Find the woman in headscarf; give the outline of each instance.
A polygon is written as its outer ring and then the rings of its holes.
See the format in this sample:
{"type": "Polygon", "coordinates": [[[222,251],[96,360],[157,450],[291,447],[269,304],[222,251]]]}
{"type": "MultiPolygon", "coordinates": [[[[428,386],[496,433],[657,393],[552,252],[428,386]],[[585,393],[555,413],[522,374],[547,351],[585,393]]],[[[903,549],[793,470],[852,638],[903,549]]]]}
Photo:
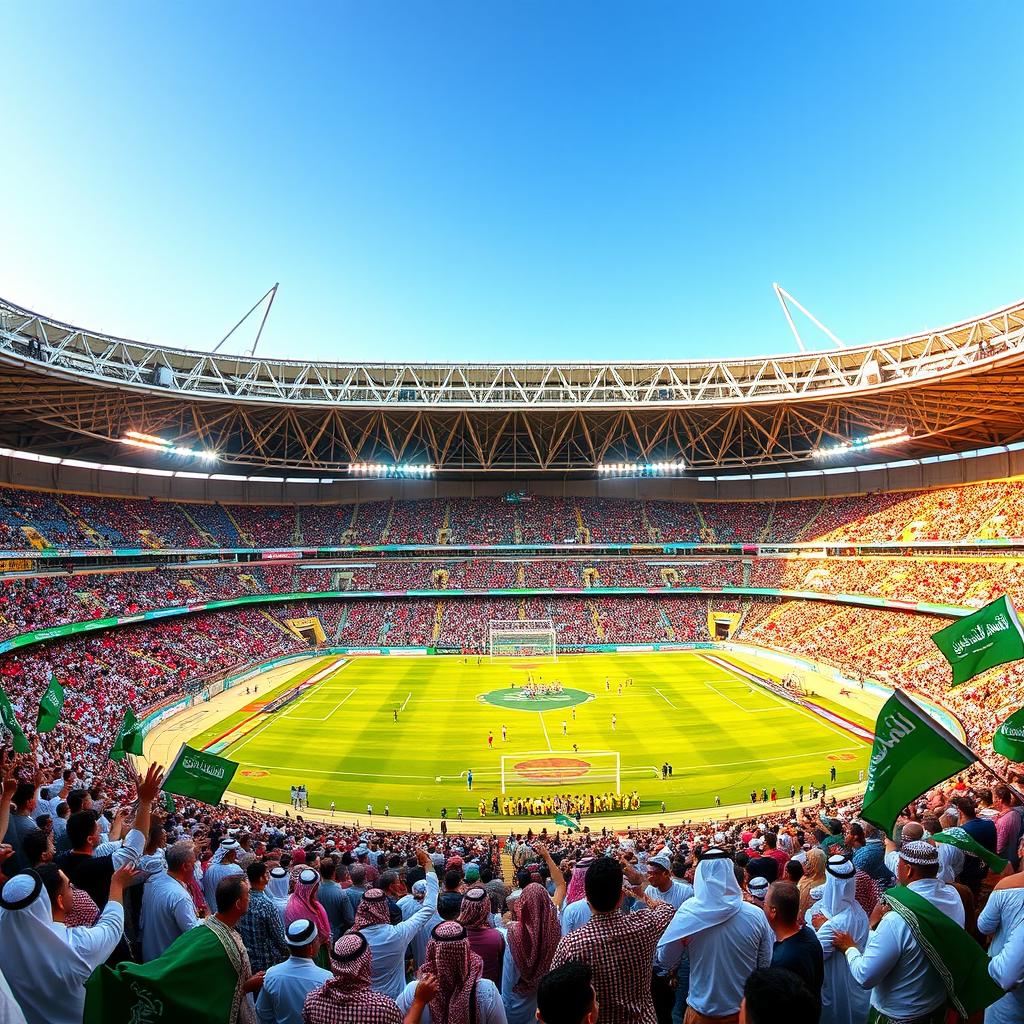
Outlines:
{"type": "Polygon", "coordinates": [[[823,948],[825,972],[821,998],[822,1002],[821,1024],[861,1024],[867,1017],[870,1007],[870,990],[862,988],[852,977],[845,955],[833,949],[832,937],[836,931],[849,932],[859,950],[863,952],[870,930],[868,917],[856,897],[857,872],[852,862],[845,855],[834,855],[827,860],[825,885],[821,900],[809,908],[808,918],[823,948]]]}
{"type": "Polygon", "coordinates": [[[299,874],[295,887],[285,909],[284,922],[286,929],[294,920],[307,919],[313,921],[317,928],[319,943],[314,959],[318,966],[327,967],[330,938],[330,922],[325,910],[316,897],[320,883],[320,874],[311,868],[305,868],[299,874]]]}
{"type": "Polygon", "coordinates": [[[800,894],[800,905],[799,910],[801,919],[806,921],[806,913],[812,902],[810,892],[814,888],[825,884],[825,869],[827,858],[823,850],[815,846],[807,852],[804,864],[804,875],[797,884],[800,894]]]}
{"type": "Polygon", "coordinates": [[[394,1001],[382,993],[372,991],[372,954],[364,936],[357,932],[349,932],[338,940],[329,958],[329,964],[334,977],[311,991],[306,998],[303,1010],[303,1024],[402,1024],[403,1017],[394,1001]]]}
{"type": "Polygon", "coordinates": [[[510,1024],[529,1024],[536,1018],[536,989],[541,979],[548,971],[561,935],[557,912],[554,904],[543,885],[531,882],[523,890],[517,903],[516,918],[507,927],[501,986],[502,997],[510,1024]]]}
{"type": "MultiPolygon", "coordinates": [[[[434,928],[428,943],[423,975],[432,978],[434,994],[420,1016],[421,1024],[507,1024],[502,1000],[494,983],[482,977],[483,965],[480,957],[471,951],[466,930],[458,921],[444,921],[434,928]]],[[[414,981],[407,985],[397,1001],[399,1009],[405,1012],[415,1005],[418,982],[414,981]]]]}
{"type": "Polygon", "coordinates": [[[466,929],[471,951],[480,956],[483,963],[483,976],[494,983],[500,990],[505,943],[502,933],[492,925],[490,896],[486,890],[480,887],[473,887],[466,892],[462,901],[458,920],[466,929]]]}
{"type": "Polygon", "coordinates": [[[585,879],[587,871],[594,861],[594,856],[584,856],[573,867],[560,917],[562,934],[566,935],[586,924],[591,919],[591,909],[585,898],[585,879]]]}

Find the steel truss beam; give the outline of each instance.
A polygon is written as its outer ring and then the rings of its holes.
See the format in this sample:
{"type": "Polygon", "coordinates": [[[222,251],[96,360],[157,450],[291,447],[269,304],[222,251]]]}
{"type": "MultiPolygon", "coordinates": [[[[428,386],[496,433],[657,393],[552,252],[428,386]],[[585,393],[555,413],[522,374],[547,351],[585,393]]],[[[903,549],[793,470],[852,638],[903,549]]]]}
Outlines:
{"type": "Polygon", "coordinates": [[[166,436],[178,443],[216,449],[223,464],[338,472],[359,461],[429,462],[444,472],[591,472],[600,461],[685,461],[693,469],[790,465],[808,460],[816,448],[863,434],[899,428],[912,438],[898,453],[913,458],[1024,439],[1024,302],[952,328],[871,346],[756,360],[669,364],[359,365],[277,362],[177,351],[84,332],[0,301],[0,444],[112,462],[125,461],[125,450],[113,445],[129,429],[166,436]],[[153,384],[158,366],[173,374],[173,387],[153,384]]]}
{"type": "Polygon", "coordinates": [[[364,409],[566,410],[706,407],[743,403],[784,404],[807,398],[844,397],[936,379],[985,364],[997,365],[1016,354],[1024,339],[1024,300],[967,322],[930,332],[859,347],[752,359],[692,362],[444,364],[380,363],[373,364],[317,363],[222,355],[147,345],[73,327],[0,300],[0,363],[18,366],[33,365],[55,378],[156,394],[173,394],[183,399],[217,399],[241,403],[364,409]]]}

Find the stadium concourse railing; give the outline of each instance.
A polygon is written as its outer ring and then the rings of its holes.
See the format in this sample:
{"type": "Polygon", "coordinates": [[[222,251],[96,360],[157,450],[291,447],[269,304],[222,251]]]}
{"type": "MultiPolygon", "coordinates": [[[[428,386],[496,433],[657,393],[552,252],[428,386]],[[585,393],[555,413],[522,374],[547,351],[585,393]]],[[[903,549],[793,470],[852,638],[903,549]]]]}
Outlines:
{"type": "MultiPolygon", "coordinates": [[[[251,595],[154,609],[129,615],[89,619],[26,632],[0,642],[0,654],[37,643],[74,636],[88,632],[162,620],[166,618],[256,604],[283,604],[291,602],[325,600],[373,600],[420,599],[449,600],[453,598],[564,597],[594,597],[623,596],[668,597],[689,596],[772,597],[809,600],[891,610],[932,614],[950,618],[960,618],[977,610],[973,608],[925,602],[900,601],[870,595],[826,593],[811,591],[735,586],[717,587],[670,587],[504,588],[470,590],[448,589],[412,589],[388,591],[310,591],[251,595]]],[[[610,649],[605,645],[561,645],[562,650],[610,649]]],[[[678,645],[662,644],[662,649],[678,645]]]]}

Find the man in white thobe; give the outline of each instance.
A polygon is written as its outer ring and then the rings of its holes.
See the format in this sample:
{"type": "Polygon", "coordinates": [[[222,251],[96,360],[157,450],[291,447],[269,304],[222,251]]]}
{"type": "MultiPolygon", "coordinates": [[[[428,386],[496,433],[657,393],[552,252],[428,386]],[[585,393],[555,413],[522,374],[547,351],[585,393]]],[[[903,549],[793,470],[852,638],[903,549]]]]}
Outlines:
{"type": "Polygon", "coordinates": [[[203,892],[207,905],[211,908],[216,907],[216,893],[217,887],[222,880],[233,875],[239,875],[244,874],[243,870],[236,862],[239,846],[237,840],[229,838],[222,841],[213,855],[203,877],[203,892]]]}
{"type": "Polygon", "coordinates": [[[746,980],[753,971],[771,965],[775,938],[763,910],[745,901],[735,876],[733,860],[722,849],[712,848],[699,861],[695,875],[695,896],[681,904],[658,944],[655,965],[666,972],[675,969],[681,959],[685,942],[690,958],[689,990],[686,1002],[696,1013],[711,1017],[725,1017],[738,1014],[746,980]]]}
{"type": "Polygon", "coordinates": [[[5,976],[28,1024],[82,1024],[85,1002],[85,982],[97,967],[109,957],[122,937],[124,928],[123,891],[137,873],[131,865],[117,870],[111,881],[107,902],[93,927],[67,927],[63,921],[73,904],[73,891],[67,876],[52,863],[35,870],[19,874],[8,880],[0,894],[0,951],[5,976]]]}
{"type": "Polygon", "coordinates": [[[824,984],[822,990],[821,1024],[861,1024],[868,1018],[870,994],[854,980],[846,958],[834,948],[832,940],[836,931],[850,933],[857,949],[864,951],[870,932],[868,916],[856,899],[856,868],[853,862],[841,854],[830,857],[826,866],[826,879],[822,898],[809,909],[807,916],[822,946],[824,958],[824,984]]]}
{"type": "Polygon", "coordinates": [[[148,962],[159,956],[183,933],[200,924],[187,883],[194,870],[195,858],[194,846],[189,839],[176,843],[166,850],[165,857],[166,869],[155,874],[146,881],[143,893],[140,923],[143,962],[148,962]]]}
{"type": "MultiPolygon", "coordinates": [[[[863,987],[871,990],[870,1004],[881,1020],[939,1020],[947,1000],[947,991],[938,973],[928,959],[907,924],[899,914],[891,911],[882,915],[862,954],[857,948],[850,933],[835,931],[832,939],[834,948],[845,954],[853,978],[863,987]]],[[[922,839],[903,844],[900,850],[897,871],[897,881],[918,894],[962,928],[965,923],[964,907],[957,890],[938,879],[939,855],[935,845],[922,839]]]]}

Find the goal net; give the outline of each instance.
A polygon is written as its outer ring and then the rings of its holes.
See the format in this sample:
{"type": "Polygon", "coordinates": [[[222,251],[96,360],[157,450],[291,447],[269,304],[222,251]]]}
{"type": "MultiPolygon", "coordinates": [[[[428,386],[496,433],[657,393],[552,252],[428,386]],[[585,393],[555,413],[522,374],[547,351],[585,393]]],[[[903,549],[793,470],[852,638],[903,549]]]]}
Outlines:
{"type": "Polygon", "coordinates": [[[509,789],[523,787],[540,794],[573,785],[606,786],[616,792],[621,792],[621,771],[620,754],[616,751],[559,751],[545,750],[500,756],[501,793],[505,794],[509,789]]]}
{"type": "Polygon", "coordinates": [[[502,657],[530,657],[557,660],[557,654],[555,630],[551,619],[539,620],[489,620],[488,639],[489,654],[491,659],[502,657]]]}

